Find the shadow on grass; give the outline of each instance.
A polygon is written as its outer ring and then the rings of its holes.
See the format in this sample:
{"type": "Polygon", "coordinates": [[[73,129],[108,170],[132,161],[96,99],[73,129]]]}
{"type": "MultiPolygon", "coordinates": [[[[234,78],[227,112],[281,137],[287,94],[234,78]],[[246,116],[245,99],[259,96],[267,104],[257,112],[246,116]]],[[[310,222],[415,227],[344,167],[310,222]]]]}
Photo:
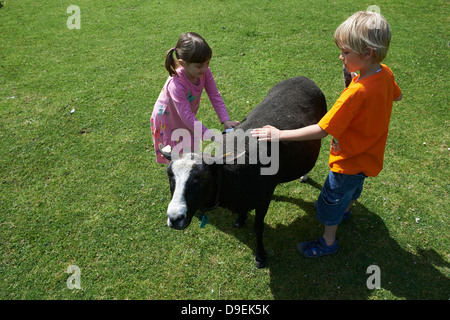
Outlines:
{"type": "MultiPolygon", "coordinates": [[[[443,260],[435,250],[417,249],[418,255],[403,249],[390,234],[383,220],[375,213],[358,203],[353,207],[351,220],[341,223],[338,230],[339,251],[334,255],[311,259],[305,258],[296,251],[296,243],[305,241],[316,240],[323,232],[323,227],[316,218],[312,203],[302,201],[301,197],[279,196],[275,194],[272,200],[292,203],[306,213],[287,225],[265,226],[264,242],[268,257],[268,268],[270,272],[272,293],[275,300],[306,299],[366,299],[372,296],[377,296],[376,289],[369,289],[366,283],[373,272],[367,273],[368,266],[375,265],[380,268],[381,290],[390,291],[381,295],[389,298],[422,299],[448,299],[450,292],[450,280],[435,267],[449,267],[449,263],[443,260]]],[[[248,235],[248,230],[253,228],[253,214],[251,214],[243,231],[237,229],[225,228],[224,232],[230,233],[254,250],[256,245],[256,238],[248,235]]],[[[310,179],[309,184],[320,190],[322,186],[310,179]]],[[[222,222],[216,226],[221,229],[222,222]]]]}

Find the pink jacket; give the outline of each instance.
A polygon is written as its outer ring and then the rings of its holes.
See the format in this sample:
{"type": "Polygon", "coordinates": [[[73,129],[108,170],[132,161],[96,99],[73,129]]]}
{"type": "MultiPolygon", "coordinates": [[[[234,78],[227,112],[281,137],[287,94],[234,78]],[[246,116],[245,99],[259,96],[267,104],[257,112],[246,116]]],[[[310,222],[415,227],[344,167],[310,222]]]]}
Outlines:
{"type": "MultiPolygon", "coordinates": [[[[186,76],[182,67],[177,69],[177,76],[169,77],[166,82],[155,104],[151,118],[152,124],[155,128],[152,128],[152,133],[156,129],[165,135],[165,141],[170,140],[170,133],[174,130],[180,128],[185,128],[194,133],[194,122],[199,120],[196,117],[203,88],[205,88],[212,105],[221,123],[230,119],[223,100],[217,89],[211,70],[208,68],[197,85],[192,84],[186,76]]],[[[205,139],[210,138],[212,134],[209,129],[202,125],[202,133],[205,139]]]]}

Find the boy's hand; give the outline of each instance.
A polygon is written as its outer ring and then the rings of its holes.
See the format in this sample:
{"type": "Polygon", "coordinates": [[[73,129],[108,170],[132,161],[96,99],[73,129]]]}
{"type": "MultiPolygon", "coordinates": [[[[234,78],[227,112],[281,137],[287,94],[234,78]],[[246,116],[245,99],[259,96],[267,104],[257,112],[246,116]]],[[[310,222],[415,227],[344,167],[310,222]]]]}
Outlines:
{"type": "Polygon", "coordinates": [[[251,131],[252,137],[258,138],[259,141],[267,141],[278,140],[280,132],[280,130],[272,126],[268,125],[267,125],[262,128],[258,128],[254,129],[251,131]]]}

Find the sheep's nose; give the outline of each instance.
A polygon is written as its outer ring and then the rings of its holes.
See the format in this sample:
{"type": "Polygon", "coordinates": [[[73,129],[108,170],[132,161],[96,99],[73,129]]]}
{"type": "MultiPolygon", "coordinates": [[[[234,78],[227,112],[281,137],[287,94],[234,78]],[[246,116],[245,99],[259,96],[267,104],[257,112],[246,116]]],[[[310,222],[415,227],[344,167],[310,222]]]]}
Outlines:
{"type": "Polygon", "coordinates": [[[187,210],[186,206],[178,202],[172,201],[171,201],[168,207],[167,212],[167,223],[169,227],[175,228],[179,228],[183,226],[186,215],[187,210]]]}
{"type": "Polygon", "coordinates": [[[178,225],[185,217],[186,216],[182,214],[174,215],[169,215],[169,214],[167,215],[168,219],[168,225],[170,226],[174,225],[178,225]]]}

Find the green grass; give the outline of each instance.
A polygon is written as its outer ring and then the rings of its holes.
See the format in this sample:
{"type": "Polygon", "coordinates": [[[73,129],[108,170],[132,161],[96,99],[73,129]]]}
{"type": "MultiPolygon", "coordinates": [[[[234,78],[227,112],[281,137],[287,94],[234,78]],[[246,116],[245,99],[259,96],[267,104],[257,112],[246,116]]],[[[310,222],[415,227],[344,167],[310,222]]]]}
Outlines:
{"type": "MultiPolygon", "coordinates": [[[[290,182],[277,188],[266,219],[265,242],[269,260],[267,269],[258,270],[254,266],[252,251],[255,246],[251,214],[246,228],[237,230],[231,226],[236,216],[221,208],[210,213],[210,224],[201,230],[195,218],[190,228],[179,232],[165,226],[165,213],[170,197],[164,166],[155,163],[149,121],[154,103],[167,77],[163,64],[165,51],[174,46],[181,32],[196,31],[205,37],[213,49],[211,67],[232,119],[240,120],[263,99],[272,85],[284,79],[300,75],[308,76],[320,86],[330,107],[343,89],[341,66],[333,39],[334,29],[351,14],[375,3],[364,1],[267,1],[62,1],[41,2],[5,0],[0,11],[0,274],[1,283],[0,299],[405,299],[448,299],[450,294],[449,277],[449,146],[448,70],[449,52],[448,3],[444,1],[380,1],[376,3],[391,25],[393,37],[386,62],[392,69],[403,91],[403,101],[395,104],[386,153],[385,168],[377,178],[368,179],[361,201],[356,205],[352,219],[339,227],[340,253],[312,261],[296,254],[296,242],[317,238],[323,230],[315,217],[312,203],[317,197],[327,173],[329,138],[324,140],[320,157],[308,183],[290,182]],[[68,30],[66,9],[73,3],[81,8],[81,30],[68,30]],[[69,290],[66,286],[68,265],[78,265],[81,271],[81,290],[69,290]],[[381,289],[368,290],[366,269],[374,263],[381,268],[381,289]]],[[[205,95],[198,117],[209,127],[218,127],[217,119],[205,95]]]]}

